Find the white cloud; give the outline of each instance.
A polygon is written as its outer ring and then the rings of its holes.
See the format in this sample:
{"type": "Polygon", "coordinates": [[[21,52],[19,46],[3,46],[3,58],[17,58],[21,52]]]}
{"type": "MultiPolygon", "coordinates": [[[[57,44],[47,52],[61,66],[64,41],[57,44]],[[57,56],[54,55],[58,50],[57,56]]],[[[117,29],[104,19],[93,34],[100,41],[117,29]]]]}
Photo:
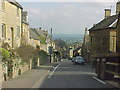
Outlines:
{"type": "MultiPolygon", "coordinates": [[[[24,9],[28,11],[28,14],[31,28],[32,27],[38,27],[42,25],[42,27],[46,28],[47,26],[50,31],[51,26],[52,26],[54,30],[52,31],[55,33],[65,33],[63,34],[70,33],[84,33],[84,30],[86,27],[89,28],[93,26],[93,24],[97,23],[104,18],[104,10],[105,8],[109,8],[111,5],[115,5],[115,3],[100,3],[96,2],[92,3],[41,3],[41,2],[36,3],[38,2],[34,3],[23,3],[24,9]]],[[[115,9],[114,10],[115,12],[115,9]]]]}

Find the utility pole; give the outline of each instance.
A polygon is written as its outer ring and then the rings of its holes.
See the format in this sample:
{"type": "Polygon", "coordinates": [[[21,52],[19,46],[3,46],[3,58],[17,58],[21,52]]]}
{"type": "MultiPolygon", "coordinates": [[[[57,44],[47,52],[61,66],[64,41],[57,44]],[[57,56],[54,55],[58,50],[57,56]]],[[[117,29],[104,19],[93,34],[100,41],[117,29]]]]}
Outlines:
{"type": "Polygon", "coordinates": [[[52,27],[51,29],[51,48],[52,46],[52,27]]]}
{"type": "Polygon", "coordinates": [[[51,57],[52,53],[52,27],[51,29],[51,42],[50,53],[50,62],[51,64],[51,59],[52,55],[51,57]]]}

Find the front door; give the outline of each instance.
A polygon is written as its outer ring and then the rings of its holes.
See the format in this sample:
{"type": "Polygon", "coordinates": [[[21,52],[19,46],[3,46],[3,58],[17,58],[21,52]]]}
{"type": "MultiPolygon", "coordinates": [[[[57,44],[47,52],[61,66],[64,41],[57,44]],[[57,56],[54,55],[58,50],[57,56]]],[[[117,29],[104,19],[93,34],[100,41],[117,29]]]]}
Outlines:
{"type": "Polygon", "coordinates": [[[13,49],[14,45],[14,31],[12,27],[11,29],[11,46],[13,49]]]}

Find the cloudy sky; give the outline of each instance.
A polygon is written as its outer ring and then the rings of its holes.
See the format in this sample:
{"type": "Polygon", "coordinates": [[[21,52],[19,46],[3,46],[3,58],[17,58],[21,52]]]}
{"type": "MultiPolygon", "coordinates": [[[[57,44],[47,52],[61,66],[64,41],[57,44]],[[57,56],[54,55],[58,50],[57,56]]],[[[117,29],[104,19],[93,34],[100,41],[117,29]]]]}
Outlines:
{"type": "Polygon", "coordinates": [[[108,9],[111,8],[112,10],[112,15],[115,14],[116,2],[119,0],[73,0],[75,1],[71,0],[29,0],[29,3],[28,0],[17,0],[23,7],[25,11],[28,11],[28,15],[30,24],[30,27],[40,27],[40,26],[44,29],[46,29],[50,31],[51,26],[53,29],[53,33],[56,34],[82,34],[84,33],[84,29],[87,27],[88,29],[92,27],[93,25],[97,23],[104,18],[104,9],[108,9]]]}

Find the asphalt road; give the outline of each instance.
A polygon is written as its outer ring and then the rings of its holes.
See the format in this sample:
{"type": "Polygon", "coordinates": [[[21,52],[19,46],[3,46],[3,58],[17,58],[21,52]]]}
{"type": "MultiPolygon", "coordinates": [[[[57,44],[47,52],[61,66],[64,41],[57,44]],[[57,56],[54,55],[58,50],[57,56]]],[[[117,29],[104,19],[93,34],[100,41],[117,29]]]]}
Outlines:
{"type": "Polygon", "coordinates": [[[87,65],[73,65],[73,63],[69,60],[65,60],[64,62],[56,66],[45,79],[40,86],[40,88],[114,88],[114,87],[110,85],[105,82],[100,80],[95,77],[94,69],[87,65]]]}
{"type": "MultiPolygon", "coordinates": [[[[64,62],[59,62],[50,64],[42,65],[39,67],[35,69],[32,69],[17,77],[9,80],[5,82],[3,82],[2,87],[4,88],[29,88],[34,90],[34,88],[114,88],[114,87],[110,85],[105,82],[100,80],[95,77],[94,69],[87,65],[73,65],[73,63],[69,60],[64,60],[64,62]]],[[[13,89],[15,90],[17,89],[13,89]]]]}

